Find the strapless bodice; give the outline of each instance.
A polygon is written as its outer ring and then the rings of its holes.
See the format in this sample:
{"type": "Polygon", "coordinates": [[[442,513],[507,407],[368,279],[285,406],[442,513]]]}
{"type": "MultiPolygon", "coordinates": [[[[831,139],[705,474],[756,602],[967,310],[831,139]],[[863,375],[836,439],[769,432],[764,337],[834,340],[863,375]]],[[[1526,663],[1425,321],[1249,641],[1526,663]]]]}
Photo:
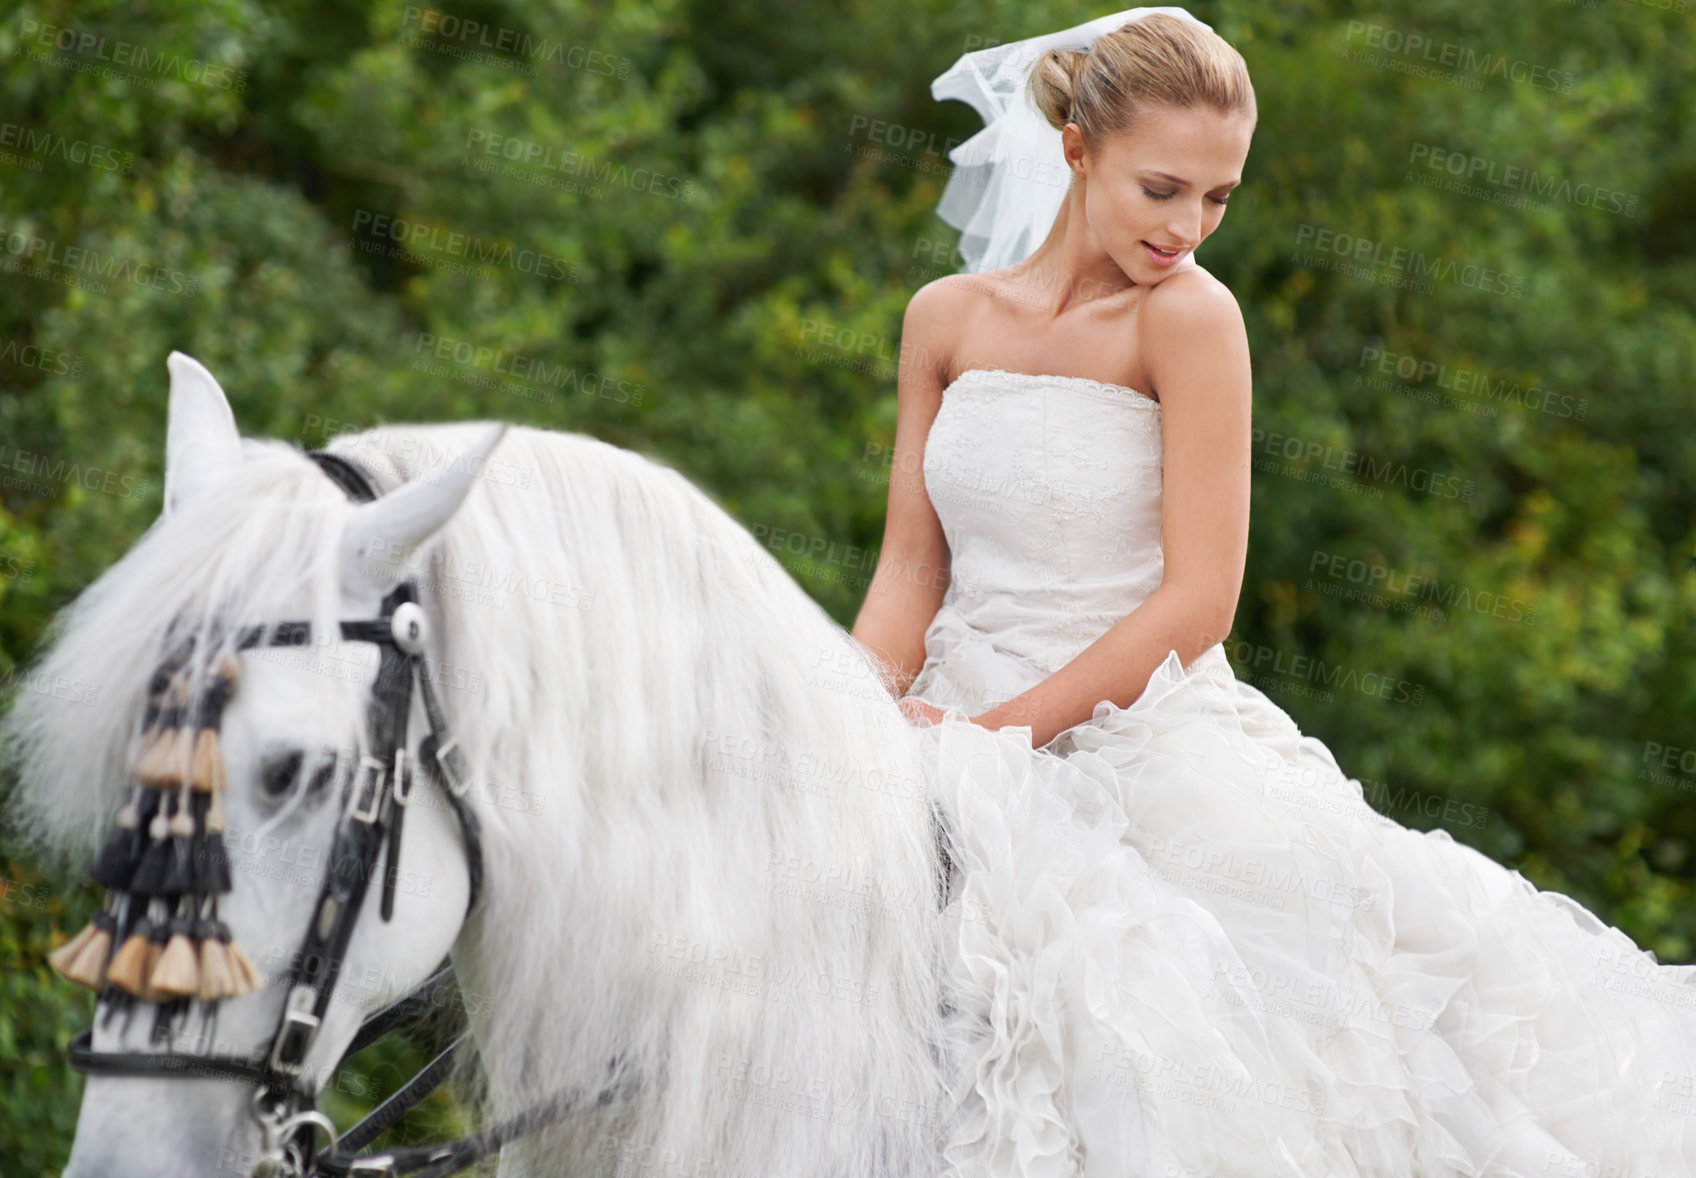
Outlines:
{"type": "Polygon", "coordinates": [[[951,580],[926,636],[926,662],[909,693],[936,704],[977,710],[1003,701],[1057,670],[1148,597],[1161,581],[1162,436],[1160,403],[1131,388],[1086,378],[973,368],[946,387],[923,450],[924,482],[951,551],[951,580]]]}

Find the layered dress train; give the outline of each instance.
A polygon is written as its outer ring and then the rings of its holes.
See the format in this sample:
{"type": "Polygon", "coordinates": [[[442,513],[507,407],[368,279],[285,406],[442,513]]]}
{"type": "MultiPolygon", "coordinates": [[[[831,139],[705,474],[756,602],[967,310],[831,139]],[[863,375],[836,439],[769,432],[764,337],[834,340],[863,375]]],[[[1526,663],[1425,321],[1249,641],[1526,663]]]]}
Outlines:
{"type": "Polygon", "coordinates": [[[1027,726],[988,731],[965,718],[1012,698],[1059,669],[1150,594],[1160,582],[1161,407],[1135,390],[1085,379],[970,369],[946,389],[924,451],[924,478],[952,550],[952,581],[926,636],[926,661],[908,693],[951,712],[939,725],[915,730],[958,856],[949,905],[951,987],[973,1058],[947,1158],[963,1176],[1418,1178],[1672,1178],[1696,1172],[1696,967],[1665,965],[1567,896],[1543,890],[1440,830],[1417,832],[1375,812],[1326,747],[1254,686],[1237,678],[1219,645],[1184,666],[1172,652],[1129,708],[1101,700],[1091,716],[1037,750],[1027,726]]]}

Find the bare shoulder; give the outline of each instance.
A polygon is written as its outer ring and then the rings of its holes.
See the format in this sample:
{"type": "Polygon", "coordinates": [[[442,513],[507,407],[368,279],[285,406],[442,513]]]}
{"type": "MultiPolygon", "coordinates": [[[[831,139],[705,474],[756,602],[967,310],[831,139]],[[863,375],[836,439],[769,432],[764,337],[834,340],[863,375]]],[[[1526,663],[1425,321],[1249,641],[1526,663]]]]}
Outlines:
{"type": "Polygon", "coordinates": [[[1241,333],[1244,329],[1240,307],[1230,289],[1197,263],[1180,271],[1153,287],[1141,307],[1141,317],[1152,330],[1147,338],[1154,340],[1169,338],[1175,333],[1190,339],[1216,337],[1221,332],[1241,333]]]}
{"type": "Polygon", "coordinates": [[[951,274],[934,279],[918,289],[910,298],[903,320],[902,340],[903,366],[910,361],[916,370],[936,374],[939,383],[946,383],[949,367],[967,322],[982,296],[982,282],[967,274],[951,274]]]}
{"type": "Polygon", "coordinates": [[[962,316],[982,301],[985,276],[961,273],[939,276],[918,289],[910,299],[907,312],[908,320],[920,326],[958,324],[962,316]]]}
{"type": "Polygon", "coordinates": [[[1197,265],[1170,276],[1152,289],[1143,305],[1137,341],[1150,387],[1144,391],[1166,404],[1178,393],[1186,403],[1216,405],[1249,398],[1251,385],[1249,349],[1242,312],[1230,288],[1197,265]]]}

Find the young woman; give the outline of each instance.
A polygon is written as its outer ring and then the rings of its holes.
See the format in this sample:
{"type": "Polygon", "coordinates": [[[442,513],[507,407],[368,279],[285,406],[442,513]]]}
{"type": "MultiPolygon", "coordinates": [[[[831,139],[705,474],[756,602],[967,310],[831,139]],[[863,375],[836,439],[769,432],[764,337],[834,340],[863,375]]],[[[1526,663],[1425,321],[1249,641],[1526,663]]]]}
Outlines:
{"type": "Polygon", "coordinates": [[[989,126],[963,148],[941,211],[962,229],[968,271],[924,286],[906,310],[885,544],[853,634],[885,663],[895,693],[933,751],[954,840],[961,1048],[981,1060],[949,1153],[964,1173],[1130,1175],[1664,1175],[1696,1173],[1696,967],[1663,966],[1593,914],[1436,831],[1418,833],[1377,815],[1328,750],[1257,689],[1236,679],[1223,651],[1243,579],[1250,490],[1250,360],[1237,302],[1191,255],[1219,225],[1247,158],[1257,107],[1242,56],[1182,9],[1133,9],[1049,36],[966,55],[932,90],[975,103],[989,126]]]}

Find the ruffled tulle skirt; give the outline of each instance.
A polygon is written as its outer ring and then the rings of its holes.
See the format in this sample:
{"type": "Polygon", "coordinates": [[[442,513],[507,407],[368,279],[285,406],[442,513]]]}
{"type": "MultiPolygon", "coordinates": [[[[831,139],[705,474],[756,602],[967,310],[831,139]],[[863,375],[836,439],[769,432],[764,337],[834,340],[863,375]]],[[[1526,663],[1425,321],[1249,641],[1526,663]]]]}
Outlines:
{"type": "Polygon", "coordinates": [[[984,642],[961,638],[928,663],[911,693],[952,711],[941,725],[913,731],[936,783],[957,870],[948,906],[955,1044],[966,1063],[948,1158],[959,1174],[980,1178],[1039,1176],[1484,1176],[1495,1178],[1669,1178],[1696,1173],[1696,967],[1664,965],[1565,895],[1545,891],[1439,830],[1416,832],[1377,814],[1323,746],[1257,689],[1236,679],[1218,646],[1185,668],[1172,653],[1130,708],[1099,702],[1091,719],[1033,750],[1028,728],[982,729],[964,717],[1021,691],[1035,678],[984,642]]]}

